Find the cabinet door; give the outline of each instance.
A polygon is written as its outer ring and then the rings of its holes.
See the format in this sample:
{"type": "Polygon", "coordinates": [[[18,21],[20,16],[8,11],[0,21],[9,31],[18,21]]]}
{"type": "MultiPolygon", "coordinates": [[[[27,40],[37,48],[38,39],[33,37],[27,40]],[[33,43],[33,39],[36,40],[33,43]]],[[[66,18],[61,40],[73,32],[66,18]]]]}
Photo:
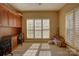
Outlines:
{"type": "Polygon", "coordinates": [[[2,24],[1,15],[1,11],[0,14],[0,27],[2,24]]]}
{"type": "Polygon", "coordinates": [[[2,12],[2,26],[8,26],[8,20],[9,22],[8,17],[8,11],[7,11],[3,9],[2,12]]]}
{"type": "Polygon", "coordinates": [[[20,15],[19,19],[20,17],[20,22],[19,23],[21,28],[22,24],[22,17],[20,15]]]}
{"type": "Polygon", "coordinates": [[[20,19],[18,15],[17,18],[17,27],[20,27],[20,19]]]}
{"type": "Polygon", "coordinates": [[[21,16],[18,16],[18,27],[21,27],[21,21],[22,23],[21,19],[21,16]]]}
{"type": "Polygon", "coordinates": [[[17,15],[17,27],[19,27],[19,19],[17,15]]]}
{"type": "Polygon", "coordinates": [[[15,14],[14,17],[14,27],[17,27],[17,18],[15,14]]]}
{"type": "Polygon", "coordinates": [[[2,9],[0,5],[0,27],[2,24],[2,9]]]}
{"type": "Polygon", "coordinates": [[[12,13],[8,12],[9,20],[9,25],[10,27],[14,27],[14,15],[12,13]]]}
{"type": "Polygon", "coordinates": [[[21,20],[19,15],[16,15],[16,27],[21,27],[21,20]]]}
{"type": "Polygon", "coordinates": [[[17,36],[13,36],[11,41],[12,43],[12,50],[14,50],[17,46],[17,36]]]}

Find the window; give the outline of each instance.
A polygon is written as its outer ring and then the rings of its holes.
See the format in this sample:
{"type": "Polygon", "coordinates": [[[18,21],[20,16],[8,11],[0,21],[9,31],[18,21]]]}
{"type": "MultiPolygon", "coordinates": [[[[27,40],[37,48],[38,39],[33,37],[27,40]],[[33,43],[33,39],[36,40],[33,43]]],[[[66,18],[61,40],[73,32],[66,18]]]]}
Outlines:
{"type": "Polygon", "coordinates": [[[35,38],[41,38],[41,29],[42,31],[41,24],[42,26],[41,21],[40,19],[36,19],[35,22],[35,38]]]}
{"type": "Polygon", "coordinates": [[[34,38],[34,33],[33,35],[34,29],[34,21],[32,19],[28,19],[30,20],[27,20],[27,37],[30,38],[34,38]]]}
{"type": "Polygon", "coordinates": [[[74,29],[75,27],[75,32],[74,37],[75,35],[75,41],[74,39],[75,43],[75,47],[79,49],[79,9],[75,9],[75,14],[74,16],[75,18],[74,17],[75,21],[74,29]]]}
{"type": "Polygon", "coordinates": [[[66,30],[66,34],[65,38],[67,43],[72,46],[77,47],[75,48],[79,49],[79,9],[78,8],[71,11],[66,14],[66,19],[65,17],[66,21],[66,28],[65,26],[66,30]]]}
{"type": "Polygon", "coordinates": [[[49,20],[48,19],[44,19],[43,22],[43,38],[49,38],[49,20]]]}
{"type": "Polygon", "coordinates": [[[74,29],[73,24],[73,11],[72,11],[66,14],[66,42],[70,44],[71,46],[73,43],[73,36],[74,32],[73,27],[74,29]]]}
{"type": "Polygon", "coordinates": [[[27,19],[27,38],[49,38],[49,19],[27,19]]]}

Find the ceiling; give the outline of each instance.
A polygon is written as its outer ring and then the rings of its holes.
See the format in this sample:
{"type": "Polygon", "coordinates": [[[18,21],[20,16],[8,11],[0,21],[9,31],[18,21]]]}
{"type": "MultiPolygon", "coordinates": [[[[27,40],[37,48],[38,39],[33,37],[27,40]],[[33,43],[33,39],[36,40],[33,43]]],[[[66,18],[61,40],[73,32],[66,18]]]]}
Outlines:
{"type": "Polygon", "coordinates": [[[10,3],[11,6],[20,11],[57,11],[61,9],[66,3],[10,3]]]}

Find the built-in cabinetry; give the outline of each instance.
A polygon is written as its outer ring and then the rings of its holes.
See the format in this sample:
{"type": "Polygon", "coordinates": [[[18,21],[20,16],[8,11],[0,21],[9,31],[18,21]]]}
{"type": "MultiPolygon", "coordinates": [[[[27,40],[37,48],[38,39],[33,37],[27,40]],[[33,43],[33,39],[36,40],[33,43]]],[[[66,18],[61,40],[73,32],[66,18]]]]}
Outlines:
{"type": "Polygon", "coordinates": [[[8,10],[7,10],[1,6],[0,7],[0,26],[8,26],[9,25],[8,22],[8,10]]]}
{"type": "Polygon", "coordinates": [[[8,16],[9,20],[9,26],[12,27],[21,27],[21,16],[15,15],[9,12],[8,11],[9,18],[8,16]]]}
{"type": "Polygon", "coordinates": [[[18,30],[17,30],[18,28],[21,32],[21,24],[22,16],[17,13],[13,11],[9,10],[10,9],[5,6],[0,4],[0,37],[3,36],[7,35],[5,36],[12,35],[12,41],[11,39],[12,45],[12,51],[17,45],[17,38],[18,30]]]}
{"type": "Polygon", "coordinates": [[[0,7],[0,26],[4,26],[13,27],[21,27],[21,18],[23,17],[19,16],[21,15],[15,14],[7,10],[1,6],[0,7]]]}

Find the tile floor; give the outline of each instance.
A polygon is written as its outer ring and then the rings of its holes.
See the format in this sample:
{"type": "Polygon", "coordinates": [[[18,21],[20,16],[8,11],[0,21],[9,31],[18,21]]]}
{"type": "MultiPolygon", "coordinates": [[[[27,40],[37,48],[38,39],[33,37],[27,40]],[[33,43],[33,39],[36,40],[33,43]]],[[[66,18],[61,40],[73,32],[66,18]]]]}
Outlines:
{"type": "Polygon", "coordinates": [[[38,50],[27,50],[24,54],[23,56],[35,56],[38,50]]]}
{"type": "Polygon", "coordinates": [[[40,51],[39,54],[39,56],[51,56],[51,51],[40,51]]]}
{"type": "Polygon", "coordinates": [[[20,44],[12,53],[13,53],[13,56],[75,56],[75,54],[74,53],[70,53],[67,48],[62,48],[55,45],[50,45],[47,43],[23,43],[22,47],[20,44]]]}
{"type": "Polygon", "coordinates": [[[31,47],[28,49],[38,49],[40,45],[39,43],[33,43],[31,47]]]}
{"type": "Polygon", "coordinates": [[[50,49],[49,45],[47,43],[43,43],[41,47],[41,49],[50,49]]]}
{"type": "Polygon", "coordinates": [[[51,56],[51,51],[49,50],[50,48],[48,44],[46,43],[41,43],[43,44],[37,43],[33,43],[31,47],[25,52],[23,56],[36,56],[36,54],[39,56],[51,56]]]}

